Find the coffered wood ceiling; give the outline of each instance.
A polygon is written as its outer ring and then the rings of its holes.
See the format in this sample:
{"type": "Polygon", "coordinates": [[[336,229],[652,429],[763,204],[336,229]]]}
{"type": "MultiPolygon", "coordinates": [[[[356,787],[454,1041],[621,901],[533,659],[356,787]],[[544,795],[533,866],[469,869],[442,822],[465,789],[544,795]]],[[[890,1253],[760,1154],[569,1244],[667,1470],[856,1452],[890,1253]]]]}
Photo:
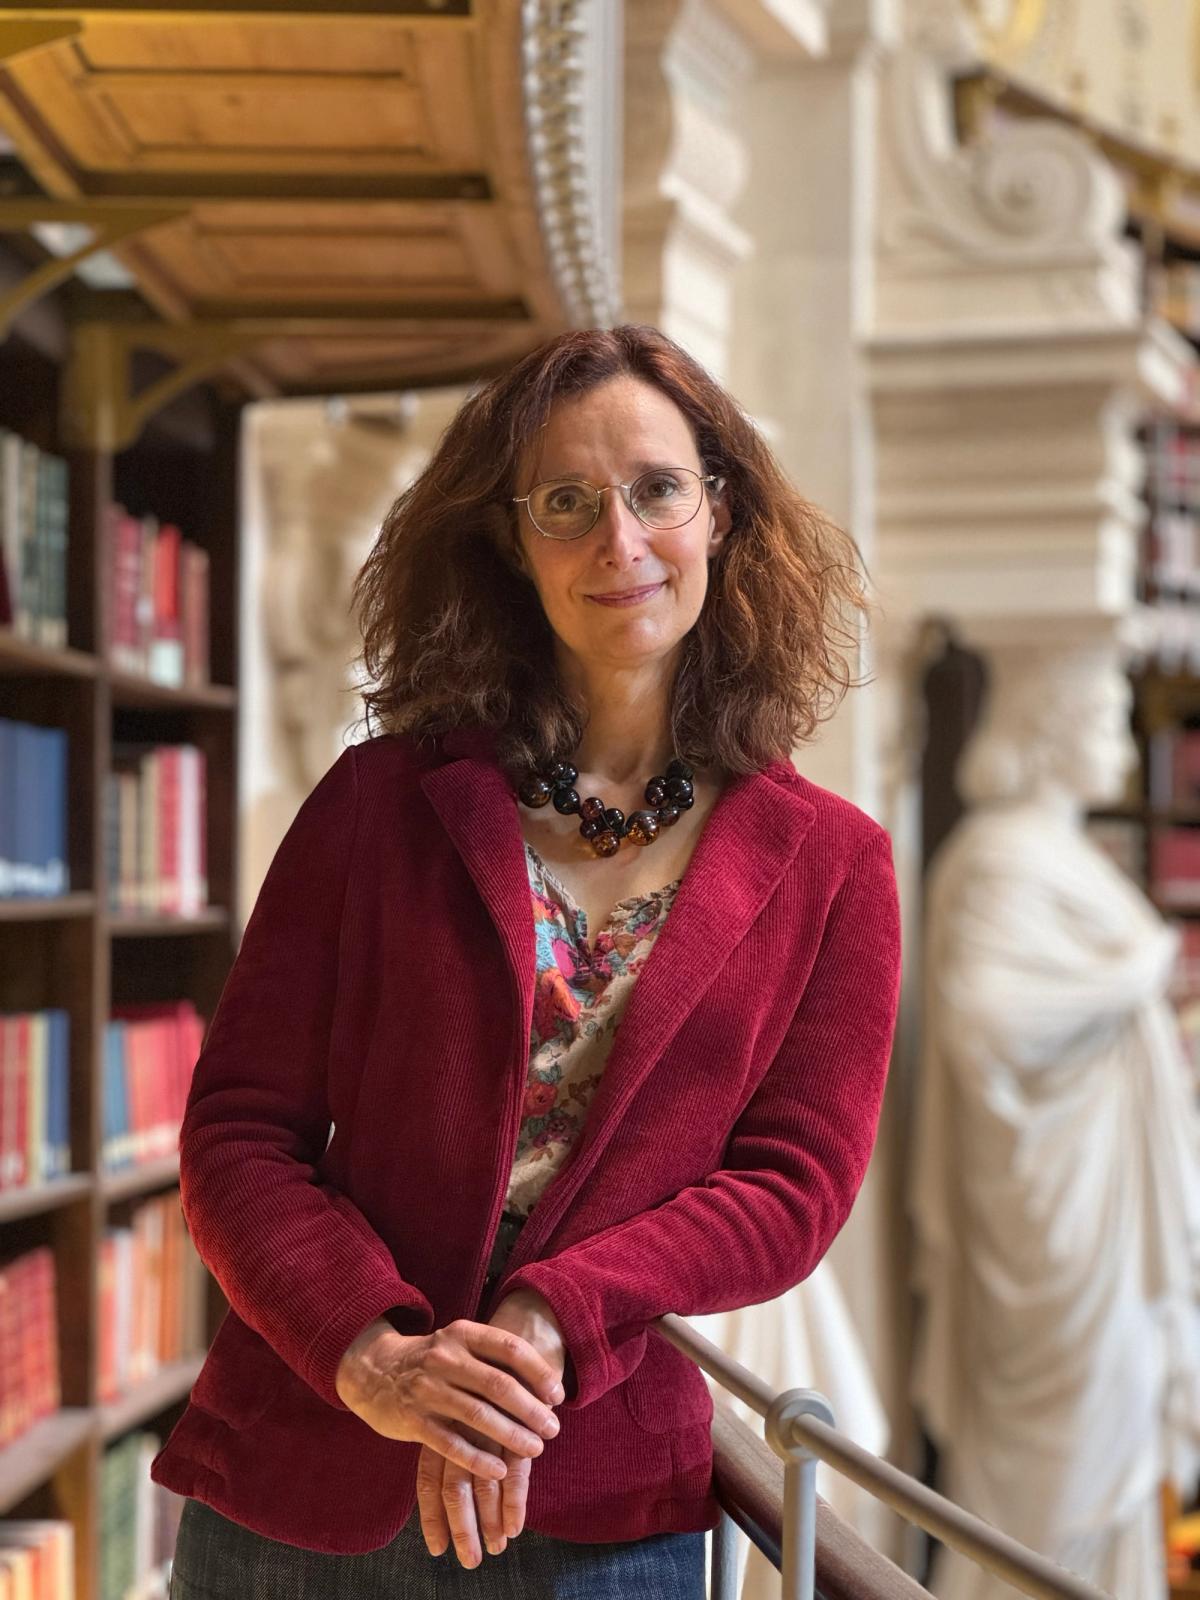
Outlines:
{"type": "Polygon", "coordinates": [[[89,220],[150,199],[169,216],[112,247],[148,304],[165,323],[225,324],[251,318],[263,333],[239,364],[260,393],[334,392],[460,378],[498,366],[569,323],[543,241],[527,149],[523,78],[530,46],[521,26],[535,8],[515,0],[412,0],[407,4],[231,4],[216,0],[179,8],[115,2],[82,8],[56,3],[0,10],[0,122],[19,160],[26,190],[85,205],[89,220]]]}

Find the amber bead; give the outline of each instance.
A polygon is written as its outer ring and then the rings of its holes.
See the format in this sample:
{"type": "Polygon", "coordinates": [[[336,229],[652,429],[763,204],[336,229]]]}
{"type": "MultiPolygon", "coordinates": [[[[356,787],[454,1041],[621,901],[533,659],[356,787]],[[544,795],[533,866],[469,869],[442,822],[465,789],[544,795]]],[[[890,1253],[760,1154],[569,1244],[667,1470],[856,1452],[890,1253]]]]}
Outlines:
{"type": "Polygon", "coordinates": [[[603,821],[606,809],[603,800],[595,796],[582,800],[580,807],[580,816],[585,821],[599,820],[603,821]]]}
{"type": "Polygon", "coordinates": [[[623,835],[626,821],[624,813],[618,808],[607,808],[605,812],[605,819],[609,828],[620,837],[623,835]]]}
{"type": "Polygon", "coordinates": [[[691,781],[679,776],[673,776],[668,779],[667,785],[668,793],[672,801],[684,809],[690,808],[694,799],[693,787],[691,781]]]}
{"type": "Polygon", "coordinates": [[[558,813],[566,815],[578,813],[581,805],[581,800],[576,790],[571,787],[559,787],[554,789],[552,800],[553,806],[558,813]]]}
{"type": "Polygon", "coordinates": [[[581,824],[579,830],[584,839],[593,840],[602,832],[609,831],[605,819],[601,817],[584,820],[581,824]]]}
{"type": "Polygon", "coordinates": [[[658,775],[650,779],[644,790],[644,798],[649,806],[656,808],[664,804],[667,798],[667,781],[664,776],[658,775]]]}
{"type": "Polygon", "coordinates": [[[640,810],[631,814],[626,826],[627,837],[633,842],[640,845],[647,845],[657,837],[659,830],[659,819],[653,811],[640,810]]]}
{"type": "Polygon", "coordinates": [[[616,853],[620,846],[620,840],[617,834],[611,829],[602,829],[591,841],[593,850],[598,856],[607,857],[616,853]]]}
{"type": "Polygon", "coordinates": [[[694,776],[693,768],[680,758],[673,758],[668,764],[666,771],[667,779],[679,778],[690,782],[694,776]]]}
{"type": "Polygon", "coordinates": [[[578,776],[578,769],[569,762],[556,762],[549,771],[549,780],[554,787],[570,787],[574,784],[578,776]]]}
{"type": "Polygon", "coordinates": [[[518,794],[523,803],[532,808],[541,808],[550,801],[552,790],[550,783],[543,777],[535,775],[525,779],[519,787],[518,794]]]}
{"type": "Polygon", "coordinates": [[[682,813],[680,806],[668,804],[659,808],[657,813],[659,824],[663,827],[670,827],[677,823],[682,813]]]}

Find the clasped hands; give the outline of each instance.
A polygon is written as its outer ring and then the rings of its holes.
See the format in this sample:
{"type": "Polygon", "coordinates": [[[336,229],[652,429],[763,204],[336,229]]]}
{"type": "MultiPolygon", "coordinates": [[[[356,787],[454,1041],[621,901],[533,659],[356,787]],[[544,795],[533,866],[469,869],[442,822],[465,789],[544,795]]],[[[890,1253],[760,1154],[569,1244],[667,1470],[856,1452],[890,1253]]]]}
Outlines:
{"type": "Polygon", "coordinates": [[[417,1493],[423,1536],[432,1555],[441,1555],[452,1541],[462,1566],[475,1567],[482,1561],[481,1543],[498,1555],[523,1528],[532,1459],[559,1430],[552,1408],[564,1398],[561,1380],[566,1360],[562,1331],[547,1301],[532,1290],[522,1289],[504,1297],[486,1324],[460,1319],[427,1335],[405,1336],[381,1319],[367,1327],[342,1358],[335,1387],[348,1408],[384,1437],[420,1442],[417,1493]]]}
{"type": "MultiPolygon", "coordinates": [[[[479,1430],[460,1423],[457,1429],[472,1443],[504,1463],[504,1476],[498,1479],[492,1471],[473,1471],[427,1445],[422,1447],[417,1470],[417,1492],[424,1538],[432,1554],[441,1555],[452,1539],[461,1565],[473,1567],[481,1562],[480,1538],[491,1554],[499,1554],[523,1529],[532,1460],[543,1448],[542,1440],[558,1436],[558,1420],[551,1411],[542,1430],[534,1429],[534,1438],[519,1426],[511,1443],[505,1444],[479,1430]]],[[[561,1329],[547,1301],[532,1291],[520,1290],[502,1300],[485,1326],[501,1329],[524,1340],[537,1355],[522,1363],[504,1367],[533,1391],[529,1398],[539,1411],[534,1395],[540,1395],[550,1405],[561,1401],[565,1352],[561,1329]]]]}

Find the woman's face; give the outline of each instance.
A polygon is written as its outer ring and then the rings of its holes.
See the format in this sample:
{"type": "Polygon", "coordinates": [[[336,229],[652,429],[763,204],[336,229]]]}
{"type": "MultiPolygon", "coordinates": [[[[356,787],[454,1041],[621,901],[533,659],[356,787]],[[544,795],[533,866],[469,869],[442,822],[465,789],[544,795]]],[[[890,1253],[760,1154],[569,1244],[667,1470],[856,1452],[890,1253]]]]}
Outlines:
{"type": "MultiPolygon", "coordinates": [[[[618,488],[602,493],[600,515],[590,531],[570,541],[544,537],[531,522],[526,504],[518,505],[520,561],[535,586],[561,650],[590,668],[622,668],[660,662],[666,667],[680,642],[698,620],[707,589],[708,566],[730,526],[724,499],[713,499],[708,485],[693,520],[672,529],[652,529],[641,523],[618,488]],[[652,592],[623,606],[606,605],[595,597],[646,588],[652,592]]],[[[539,438],[522,456],[516,492],[525,495],[538,482],[569,475],[597,486],[631,482],[653,467],[684,467],[704,473],[688,420],[674,402],[656,387],[630,376],[612,378],[581,396],[556,403],[539,438]]]]}

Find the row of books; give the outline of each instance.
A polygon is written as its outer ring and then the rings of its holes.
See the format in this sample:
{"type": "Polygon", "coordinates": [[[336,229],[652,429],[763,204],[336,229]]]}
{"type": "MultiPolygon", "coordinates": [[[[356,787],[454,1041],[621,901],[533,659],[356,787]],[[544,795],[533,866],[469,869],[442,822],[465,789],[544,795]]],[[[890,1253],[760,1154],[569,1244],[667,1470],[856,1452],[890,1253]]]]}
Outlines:
{"type": "Polygon", "coordinates": [[[45,1417],[57,1411],[62,1403],[57,1310],[57,1270],[51,1249],[41,1246],[21,1254],[0,1268],[0,1447],[7,1446],[45,1417]]]}
{"type": "Polygon", "coordinates": [[[1154,515],[1148,529],[1148,573],[1158,588],[1191,595],[1200,592],[1200,516],[1177,510],[1160,510],[1154,515]]]}
{"type": "Polygon", "coordinates": [[[66,839],[68,778],[68,737],[65,729],[0,718],[0,897],[45,897],[65,894],[69,888],[66,839]]]}
{"type": "Polygon", "coordinates": [[[100,1243],[97,1390],[101,1402],[112,1401],[154,1376],[161,1368],[205,1347],[205,1280],[181,1212],[178,1188],[139,1202],[132,1210],[129,1224],[106,1227],[100,1243]]]}
{"type": "Polygon", "coordinates": [[[1195,433],[1164,422],[1155,426],[1148,439],[1147,456],[1147,485],[1156,508],[1164,510],[1186,510],[1200,505],[1200,440],[1195,433]]]}
{"type": "Polygon", "coordinates": [[[160,524],[154,516],[133,516],[116,503],[107,510],[107,539],[110,612],[109,654],[112,665],[170,686],[197,686],[209,682],[209,557],[206,550],[184,537],[176,524],[160,524]]]}
{"type": "Polygon", "coordinates": [[[1187,333],[1191,338],[1200,337],[1200,263],[1181,259],[1156,263],[1148,275],[1150,308],[1154,313],[1187,333]]]}
{"type": "Polygon", "coordinates": [[[1163,908],[1200,912],[1200,826],[1155,826],[1147,831],[1139,820],[1114,818],[1092,818],[1087,825],[1088,836],[1135,882],[1163,908]]]}
{"type": "Polygon", "coordinates": [[[0,1600],[75,1600],[75,1537],[73,1523],[57,1519],[11,1519],[0,1522],[0,1600]]]}
{"type": "Polygon", "coordinates": [[[37,1011],[0,1014],[0,1191],[40,1184],[66,1175],[71,1169],[70,1108],[69,1014],[61,1007],[37,1011]]]}
{"type": "Polygon", "coordinates": [[[1180,725],[1156,730],[1148,740],[1147,761],[1148,794],[1151,804],[1158,807],[1195,807],[1200,815],[1200,729],[1180,725]]]}
{"type": "Polygon", "coordinates": [[[105,776],[105,863],[110,911],[190,915],[207,905],[207,771],[204,751],[194,744],[150,744],[119,740],[113,747],[113,770],[105,776]]]}
{"type": "Polygon", "coordinates": [[[104,1452],[101,1467],[99,1600],[165,1600],[184,1499],[150,1479],[150,1465],[163,1444],[157,1434],[142,1430],[127,1435],[104,1452]]]}
{"type": "Polygon", "coordinates": [[[106,1027],[103,1096],[104,1107],[102,1158],[105,1169],[114,1170],[175,1153],[193,1071],[203,1041],[205,1022],[190,1000],[118,1006],[106,1027]]]}
{"type": "Polygon", "coordinates": [[[0,428],[0,626],[10,627],[19,636],[56,649],[67,645],[66,591],[69,479],[67,461],[44,451],[10,430],[0,428]]]}

